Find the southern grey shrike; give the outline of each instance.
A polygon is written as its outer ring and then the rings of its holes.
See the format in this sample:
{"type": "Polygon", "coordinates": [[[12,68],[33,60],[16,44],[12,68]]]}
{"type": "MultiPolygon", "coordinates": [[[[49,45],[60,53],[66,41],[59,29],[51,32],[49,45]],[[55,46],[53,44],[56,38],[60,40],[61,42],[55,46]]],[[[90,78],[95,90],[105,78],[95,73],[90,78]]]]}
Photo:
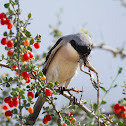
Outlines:
{"type": "MultiPolygon", "coordinates": [[[[84,65],[97,74],[97,73],[93,67],[91,65],[88,57],[92,49],[93,44],[90,37],[86,34],[82,33],[77,33],[79,34],[74,34],[61,37],[55,44],[48,53],[44,66],[43,70],[42,70],[44,75],[46,75],[46,77],[47,81],[51,82],[55,83],[54,82],[58,81],[60,86],[64,86],[67,88],[73,76],[74,76],[79,65],[80,63],[80,66],[84,65]]],[[[26,122],[27,125],[33,125],[35,122],[44,104],[45,100],[45,98],[40,95],[39,96],[35,105],[34,106],[34,110],[33,114],[30,114],[26,122]]],[[[86,73],[90,75],[92,75],[88,72],[83,71],[86,73]]],[[[97,88],[96,84],[95,82],[94,86],[95,87],[97,88]]],[[[94,80],[92,81],[96,82],[94,80]]]]}

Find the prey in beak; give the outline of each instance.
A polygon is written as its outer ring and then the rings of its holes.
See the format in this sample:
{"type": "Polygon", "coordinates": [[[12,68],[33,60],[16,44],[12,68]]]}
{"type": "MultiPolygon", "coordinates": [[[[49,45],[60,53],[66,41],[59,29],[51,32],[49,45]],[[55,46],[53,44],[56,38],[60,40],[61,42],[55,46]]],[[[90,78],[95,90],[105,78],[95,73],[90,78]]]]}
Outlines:
{"type": "Polygon", "coordinates": [[[91,64],[89,60],[89,57],[83,57],[85,58],[81,58],[80,61],[80,70],[85,73],[89,75],[90,77],[90,79],[94,88],[97,90],[98,90],[99,86],[100,88],[99,83],[99,77],[98,73],[95,69],[91,64]],[[89,71],[92,71],[96,74],[97,80],[96,82],[92,73],[89,71]],[[90,70],[88,71],[84,70],[84,67],[86,67],[90,70]]]}

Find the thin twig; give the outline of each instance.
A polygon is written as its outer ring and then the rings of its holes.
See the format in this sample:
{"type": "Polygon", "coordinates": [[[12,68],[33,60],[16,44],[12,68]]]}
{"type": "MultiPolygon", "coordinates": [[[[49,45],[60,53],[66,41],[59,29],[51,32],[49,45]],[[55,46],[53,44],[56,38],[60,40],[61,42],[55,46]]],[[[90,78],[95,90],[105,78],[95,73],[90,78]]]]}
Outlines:
{"type": "MultiPolygon", "coordinates": [[[[91,111],[85,106],[79,102],[78,101],[74,103],[81,108],[81,109],[87,113],[91,113],[98,121],[98,118],[95,114],[95,113],[91,111]]],[[[69,95],[66,93],[64,91],[62,95],[71,101],[73,101],[73,98],[69,95]]],[[[100,125],[101,126],[107,126],[103,121],[99,119],[100,125]]]]}
{"type": "Polygon", "coordinates": [[[59,117],[59,118],[63,118],[62,117],[60,113],[56,108],[56,107],[53,102],[53,101],[49,99],[54,109],[59,117]]]}
{"type": "Polygon", "coordinates": [[[3,83],[0,84],[1,85],[3,85],[10,82],[13,82],[15,80],[10,80],[8,81],[7,81],[3,83]]]}
{"type": "Polygon", "coordinates": [[[114,54],[118,54],[124,57],[126,57],[126,53],[125,50],[124,52],[122,48],[122,50],[115,49],[103,44],[99,45],[94,44],[93,47],[94,48],[99,49],[97,48],[111,52],[114,54]]]}
{"type": "Polygon", "coordinates": [[[12,69],[9,67],[10,66],[4,63],[0,62],[0,66],[3,67],[9,68],[12,69]]]}

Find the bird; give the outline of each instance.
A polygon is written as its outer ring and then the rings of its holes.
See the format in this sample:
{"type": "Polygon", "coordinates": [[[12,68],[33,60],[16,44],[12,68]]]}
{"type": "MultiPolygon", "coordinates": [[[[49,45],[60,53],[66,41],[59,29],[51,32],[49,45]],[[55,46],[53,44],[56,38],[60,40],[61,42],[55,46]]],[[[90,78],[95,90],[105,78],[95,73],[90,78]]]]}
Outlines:
{"type": "MultiPolygon", "coordinates": [[[[88,34],[82,33],[75,33],[77,34],[72,34],[64,36],[63,36],[60,38],[58,40],[50,50],[47,55],[43,68],[42,72],[46,77],[47,81],[51,82],[53,83],[57,81],[59,82],[59,86],[63,86],[66,88],[67,88],[71,80],[75,74],[79,65],[82,61],[85,67],[86,66],[91,69],[91,65],[89,63],[89,55],[91,52],[93,45],[93,43],[91,39],[88,34]]],[[[26,125],[34,125],[35,122],[45,102],[45,98],[41,95],[40,94],[34,106],[34,112],[31,114],[30,114],[26,120],[26,125]]],[[[92,68],[91,70],[93,70],[92,68]]]]}

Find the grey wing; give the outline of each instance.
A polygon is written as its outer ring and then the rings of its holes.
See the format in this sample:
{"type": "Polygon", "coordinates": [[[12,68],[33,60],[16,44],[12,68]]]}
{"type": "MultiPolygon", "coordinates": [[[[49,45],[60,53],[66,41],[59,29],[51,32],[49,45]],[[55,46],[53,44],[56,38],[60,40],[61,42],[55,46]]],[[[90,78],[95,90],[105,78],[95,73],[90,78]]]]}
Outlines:
{"type": "Polygon", "coordinates": [[[46,75],[47,70],[51,62],[51,61],[60,47],[64,45],[66,42],[62,40],[64,39],[62,38],[58,39],[58,40],[55,44],[50,50],[47,55],[46,60],[44,64],[43,70],[42,70],[44,75],[46,75]]]}

